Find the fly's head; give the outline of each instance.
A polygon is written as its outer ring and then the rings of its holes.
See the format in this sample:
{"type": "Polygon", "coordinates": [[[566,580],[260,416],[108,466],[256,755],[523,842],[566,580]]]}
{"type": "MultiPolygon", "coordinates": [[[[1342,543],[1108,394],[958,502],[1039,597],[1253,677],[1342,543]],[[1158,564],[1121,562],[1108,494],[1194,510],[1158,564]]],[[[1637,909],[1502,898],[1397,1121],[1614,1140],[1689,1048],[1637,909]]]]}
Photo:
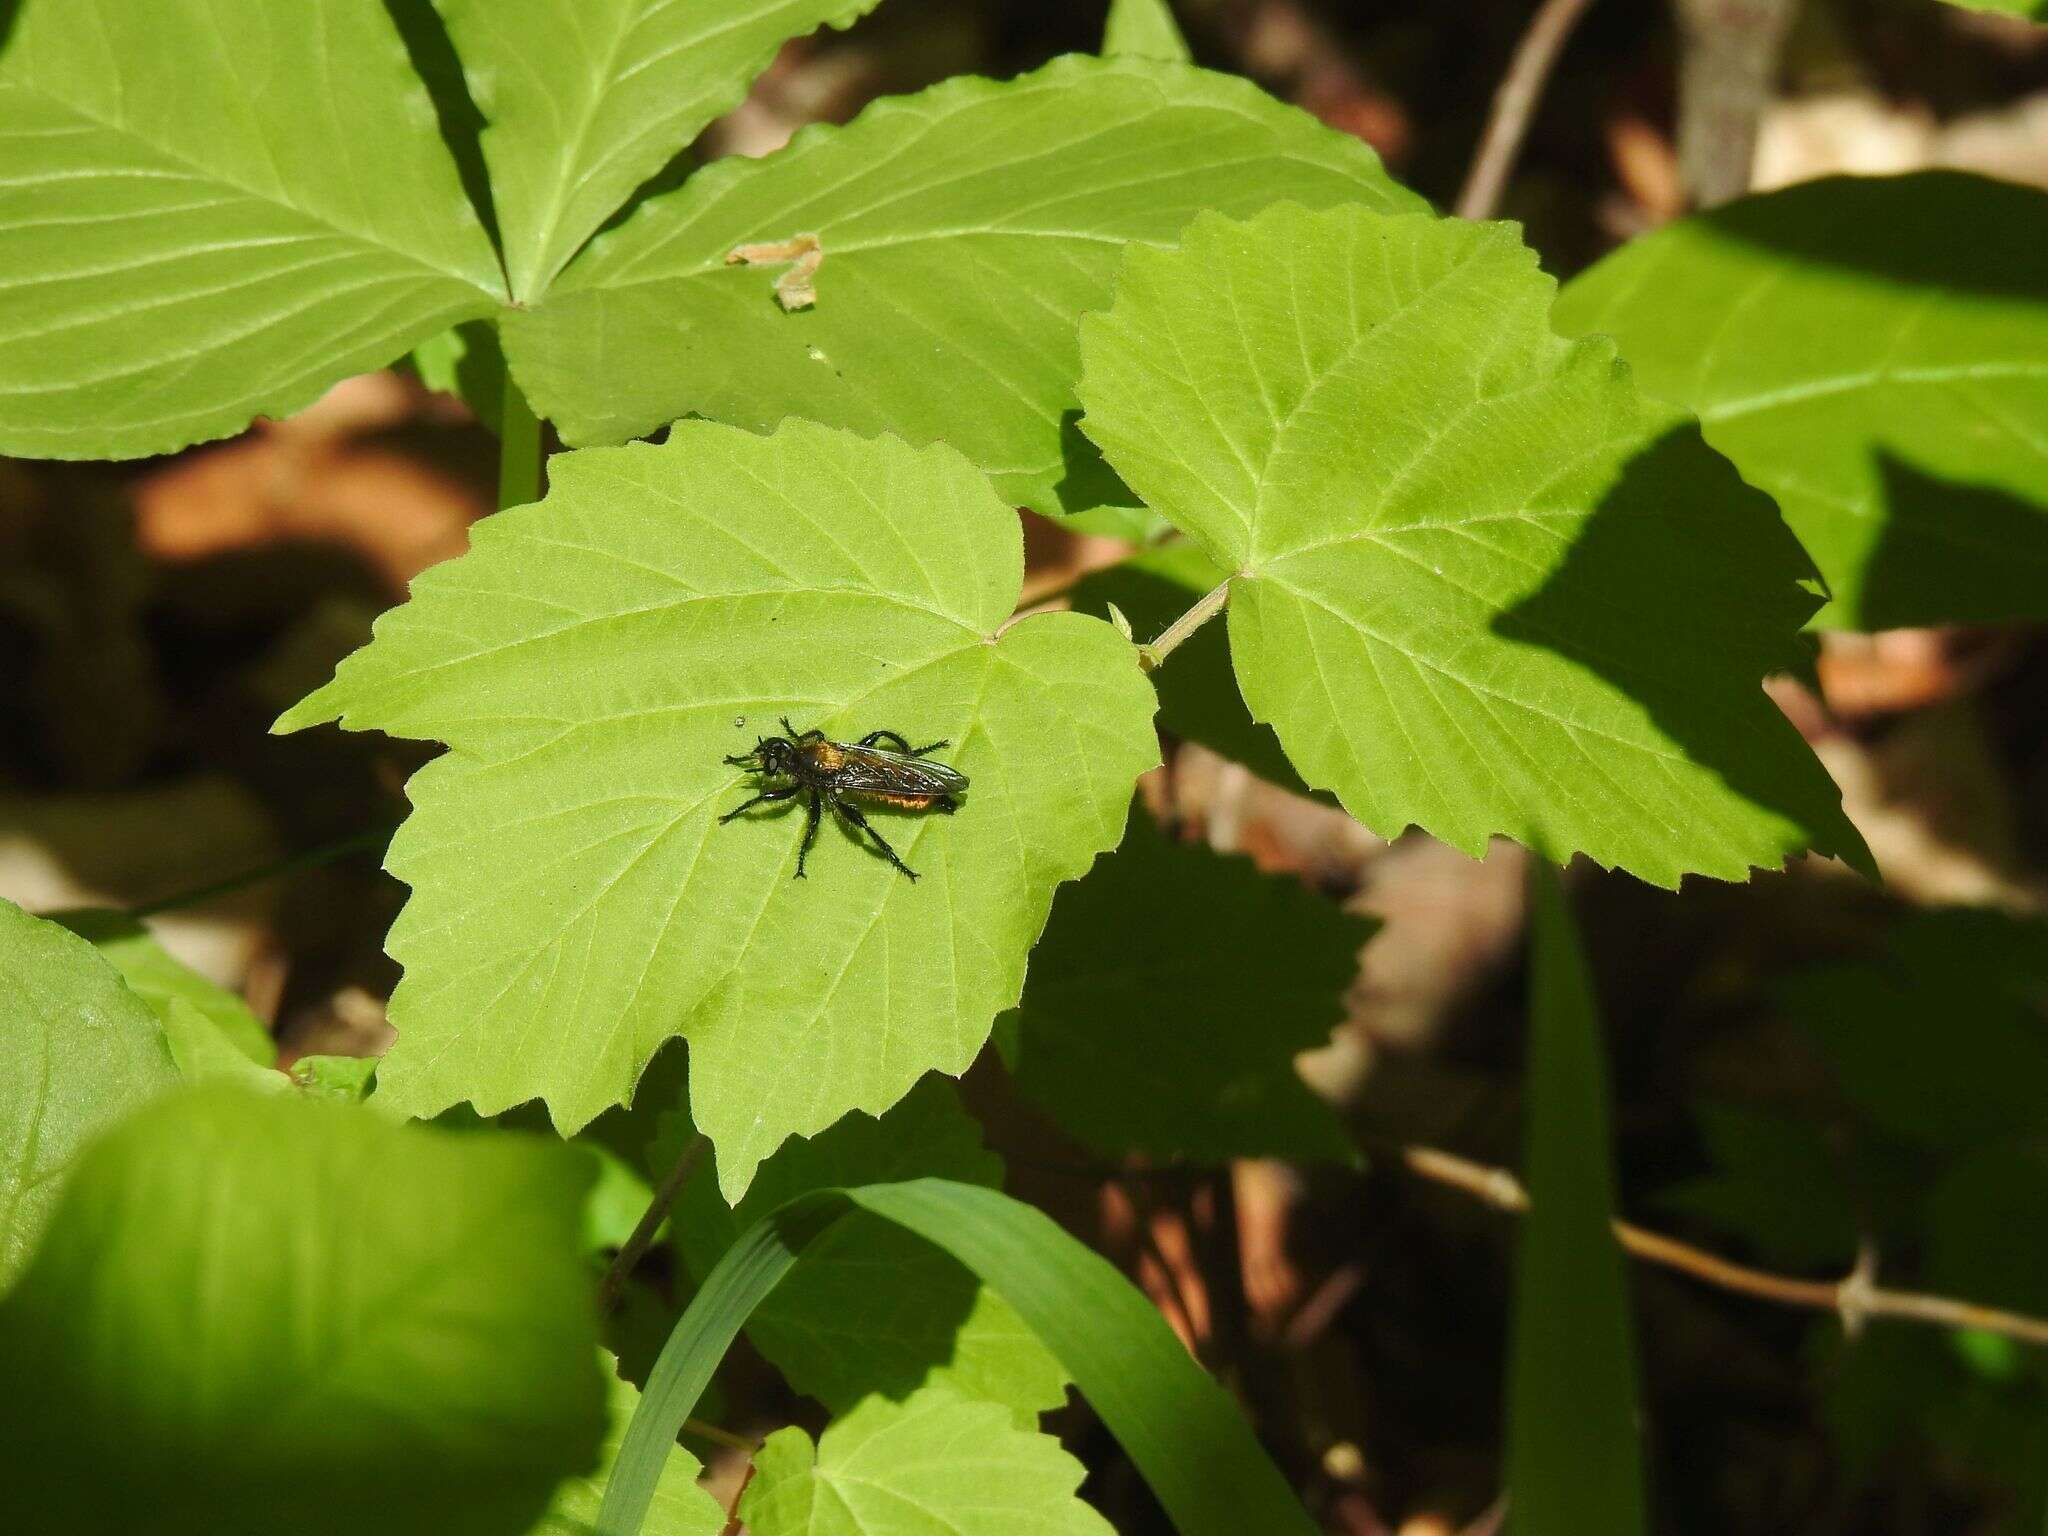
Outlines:
{"type": "Polygon", "coordinates": [[[798,766],[798,753],[795,743],[782,737],[757,738],[756,747],[745,754],[725,757],[724,761],[729,765],[747,768],[764,776],[792,776],[798,766]]]}

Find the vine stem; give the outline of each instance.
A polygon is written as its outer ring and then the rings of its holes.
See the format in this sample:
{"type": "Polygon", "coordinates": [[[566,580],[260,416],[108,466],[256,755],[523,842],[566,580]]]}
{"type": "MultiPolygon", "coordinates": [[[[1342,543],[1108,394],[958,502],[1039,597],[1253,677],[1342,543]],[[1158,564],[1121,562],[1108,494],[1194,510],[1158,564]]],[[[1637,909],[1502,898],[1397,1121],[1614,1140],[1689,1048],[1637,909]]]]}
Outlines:
{"type": "Polygon", "coordinates": [[[1566,41],[1591,0],[1543,0],[1518,44],[1495,95],[1476,155],[1454,209],[1458,217],[1483,220],[1494,214],[1521,148],[1531,116],[1566,41]]]}
{"type": "MultiPolygon", "coordinates": [[[[1871,1318],[1890,1318],[1989,1332],[2039,1346],[2048,1346],[2048,1320],[1930,1294],[1884,1289],[1874,1282],[1874,1258],[1866,1248],[1849,1274],[1839,1281],[1814,1281],[1778,1275],[1743,1265],[1670,1237],[1615,1219],[1612,1224],[1617,1243],[1633,1257],[1683,1274],[1711,1286],[1782,1305],[1835,1313],[1852,1336],[1871,1318]]],[[[1532,1204],[1527,1192],[1513,1173],[1428,1147],[1412,1146],[1401,1149],[1402,1163],[1423,1179],[1458,1190],[1506,1213],[1525,1214],[1532,1204]]]]}
{"type": "Polygon", "coordinates": [[[1197,601],[1150,644],[1139,646],[1140,665],[1148,672],[1157,669],[1178,646],[1223,608],[1228,598],[1232,577],[1227,577],[1197,601]]]}
{"type": "Polygon", "coordinates": [[[701,1132],[692,1136],[673,1167],[655,1192],[646,1211],[603,1275],[596,1290],[596,1304],[600,1316],[610,1312],[617,1304],[625,1282],[646,1252],[675,1200],[702,1162],[709,1149],[708,1139],[701,1132]]]}

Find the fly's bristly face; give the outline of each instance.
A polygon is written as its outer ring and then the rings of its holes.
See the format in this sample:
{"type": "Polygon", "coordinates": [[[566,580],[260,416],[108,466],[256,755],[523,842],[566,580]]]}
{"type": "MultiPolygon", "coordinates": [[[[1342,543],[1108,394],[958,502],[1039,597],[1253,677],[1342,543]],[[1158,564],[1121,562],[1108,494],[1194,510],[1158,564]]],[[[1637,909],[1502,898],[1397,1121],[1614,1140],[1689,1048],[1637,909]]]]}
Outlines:
{"type": "Polygon", "coordinates": [[[829,806],[856,836],[870,838],[876,852],[913,881],[918,878],[851,801],[857,799],[898,810],[954,814],[959,808],[957,797],[969,787],[966,776],[927,755],[950,745],[943,739],[915,749],[898,731],[875,730],[853,743],[833,741],[817,729],[799,731],[784,717],[782,737],[758,737],[752,751],[723,759],[728,765],[746,768],[764,780],[784,781],[762,789],[718,820],[723,825],[758,805],[788,802],[802,795],[807,801],[806,827],[798,856],[795,878],[805,878],[805,861],[815,838],[824,807],[829,806]]]}

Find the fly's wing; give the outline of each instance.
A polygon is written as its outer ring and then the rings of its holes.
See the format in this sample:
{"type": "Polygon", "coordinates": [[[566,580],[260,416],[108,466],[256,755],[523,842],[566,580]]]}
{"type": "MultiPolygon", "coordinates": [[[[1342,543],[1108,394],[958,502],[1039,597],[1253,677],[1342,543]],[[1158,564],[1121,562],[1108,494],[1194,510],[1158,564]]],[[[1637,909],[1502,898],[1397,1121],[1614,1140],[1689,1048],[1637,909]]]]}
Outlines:
{"type": "Polygon", "coordinates": [[[844,746],[844,759],[832,778],[833,786],[841,792],[922,796],[937,796],[965,791],[969,779],[947,766],[936,761],[872,747],[844,746]]]}

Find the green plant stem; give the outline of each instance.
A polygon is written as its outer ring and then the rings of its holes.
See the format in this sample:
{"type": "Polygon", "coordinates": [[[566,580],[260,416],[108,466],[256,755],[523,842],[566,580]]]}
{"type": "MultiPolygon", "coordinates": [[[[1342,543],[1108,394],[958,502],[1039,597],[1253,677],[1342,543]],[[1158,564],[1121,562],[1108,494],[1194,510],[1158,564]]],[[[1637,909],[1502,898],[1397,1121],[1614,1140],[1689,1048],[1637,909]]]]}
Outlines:
{"type": "Polygon", "coordinates": [[[1156,670],[1178,646],[1223,608],[1228,598],[1232,578],[1227,577],[1195,603],[1169,626],[1154,642],[1139,647],[1140,662],[1146,671],[1156,670]]]}
{"type": "Polygon", "coordinates": [[[541,494],[542,437],[541,424],[508,371],[504,378],[501,407],[501,447],[498,507],[502,509],[538,501],[541,494]]]}
{"type": "Polygon", "coordinates": [[[677,1162],[654,1193],[646,1211],[603,1275],[596,1292],[596,1302],[600,1315],[608,1313],[617,1303],[625,1282],[649,1247],[673,1203],[700,1165],[709,1149],[709,1140],[701,1133],[696,1133],[685,1146],[677,1162]]]}
{"type": "Polygon", "coordinates": [[[224,895],[293,873],[330,864],[356,853],[385,847],[398,823],[392,822],[249,869],[228,877],[131,909],[131,916],[141,919],[204,903],[224,895]]]}

